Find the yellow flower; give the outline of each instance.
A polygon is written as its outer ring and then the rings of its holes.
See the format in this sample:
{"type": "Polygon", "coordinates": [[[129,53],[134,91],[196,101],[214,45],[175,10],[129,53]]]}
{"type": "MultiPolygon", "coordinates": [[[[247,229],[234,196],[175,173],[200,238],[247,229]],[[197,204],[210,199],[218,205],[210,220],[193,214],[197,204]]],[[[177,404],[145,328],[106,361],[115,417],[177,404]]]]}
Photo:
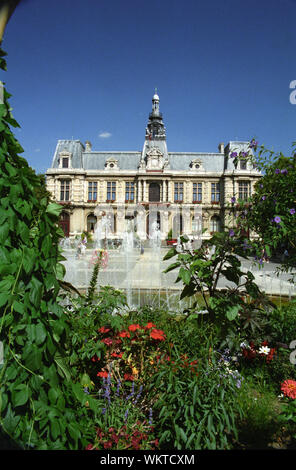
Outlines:
{"type": "Polygon", "coordinates": [[[139,372],[136,367],[134,367],[132,368],[132,372],[134,375],[138,375],[139,372]]]}

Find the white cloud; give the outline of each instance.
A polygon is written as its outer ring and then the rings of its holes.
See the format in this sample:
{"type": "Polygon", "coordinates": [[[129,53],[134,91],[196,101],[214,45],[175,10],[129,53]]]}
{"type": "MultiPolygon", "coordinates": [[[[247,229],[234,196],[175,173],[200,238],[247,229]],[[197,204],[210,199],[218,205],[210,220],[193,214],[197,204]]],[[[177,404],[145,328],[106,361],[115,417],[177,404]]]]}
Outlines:
{"type": "Polygon", "coordinates": [[[112,134],[109,132],[104,131],[106,132],[101,132],[99,135],[100,138],[107,138],[111,137],[112,134]]]}

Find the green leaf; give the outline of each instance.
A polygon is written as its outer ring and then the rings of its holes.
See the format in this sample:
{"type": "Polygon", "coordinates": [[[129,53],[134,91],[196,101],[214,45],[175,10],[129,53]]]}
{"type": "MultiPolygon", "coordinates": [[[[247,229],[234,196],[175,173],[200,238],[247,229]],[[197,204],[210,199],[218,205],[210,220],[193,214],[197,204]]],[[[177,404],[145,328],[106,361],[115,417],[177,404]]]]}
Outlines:
{"type": "Polygon", "coordinates": [[[56,403],[58,399],[60,394],[58,390],[59,389],[51,388],[50,389],[48,393],[48,395],[49,401],[53,404],[55,404],[56,403]]]}
{"type": "Polygon", "coordinates": [[[237,316],[239,312],[241,307],[236,305],[229,308],[228,309],[226,313],[227,318],[231,321],[233,321],[237,316]]]}
{"type": "Polygon", "coordinates": [[[43,323],[39,322],[36,326],[35,334],[36,336],[36,342],[38,345],[42,344],[45,340],[47,336],[47,332],[43,323]]]}
{"type": "Polygon", "coordinates": [[[12,392],[12,402],[14,406],[21,406],[25,404],[28,400],[29,399],[29,395],[28,386],[24,384],[22,384],[15,387],[12,392]]]}
{"type": "Polygon", "coordinates": [[[0,242],[1,246],[3,244],[4,246],[6,239],[7,241],[9,230],[9,224],[10,223],[6,222],[4,224],[0,226],[0,242]]]}
{"type": "Polygon", "coordinates": [[[186,269],[182,267],[181,267],[179,271],[179,275],[183,282],[187,285],[190,283],[191,277],[191,272],[186,269]]]}
{"type": "Polygon", "coordinates": [[[60,213],[62,209],[62,207],[58,204],[54,203],[50,203],[47,208],[46,211],[47,213],[56,216],[54,217],[59,217],[60,213]]]}
{"type": "Polygon", "coordinates": [[[166,254],[163,258],[163,260],[167,260],[171,258],[177,254],[177,252],[175,248],[171,248],[166,254]]]}
{"type": "Polygon", "coordinates": [[[172,264],[169,267],[164,270],[164,273],[167,273],[177,268],[178,266],[179,268],[181,263],[180,262],[176,262],[172,264]]]}
{"type": "Polygon", "coordinates": [[[72,438],[76,441],[81,437],[81,434],[79,428],[78,430],[78,426],[73,423],[69,423],[67,427],[69,433],[72,438]]]}
{"type": "Polygon", "coordinates": [[[56,419],[52,420],[51,420],[50,424],[51,434],[53,439],[56,440],[57,438],[61,433],[60,427],[59,425],[59,421],[56,419]]]}
{"type": "Polygon", "coordinates": [[[38,308],[41,300],[43,290],[43,286],[42,282],[37,279],[33,276],[32,275],[31,284],[30,297],[30,301],[38,308]]]}

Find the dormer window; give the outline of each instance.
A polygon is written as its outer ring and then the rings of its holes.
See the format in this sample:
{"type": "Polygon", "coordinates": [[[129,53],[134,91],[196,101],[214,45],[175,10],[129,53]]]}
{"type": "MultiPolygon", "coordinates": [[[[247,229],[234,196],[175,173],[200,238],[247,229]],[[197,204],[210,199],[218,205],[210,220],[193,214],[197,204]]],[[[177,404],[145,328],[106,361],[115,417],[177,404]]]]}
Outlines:
{"type": "Polygon", "coordinates": [[[62,169],[71,168],[72,164],[72,153],[69,152],[65,150],[59,153],[59,168],[64,168],[62,169]]]}
{"type": "Polygon", "coordinates": [[[202,161],[198,159],[195,159],[191,161],[189,166],[191,170],[201,170],[202,168],[202,161]]]}
{"type": "Polygon", "coordinates": [[[62,168],[69,168],[69,157],[63,157],[62,160],[62,168]]]}
{"type": "Polygon", "coordinates": [[[246,170],[247,168],[247,161],[246,159],[242,159],[241,161],[240,159],[240,169],[242,170],[246,170]]]}
{"type": "Polygon", "coordinates": [[[105,170],[112,170],[119,169],[118,164],[118,160],[112,157],[111,157],[107,159],[105,163],[105,170]]]}

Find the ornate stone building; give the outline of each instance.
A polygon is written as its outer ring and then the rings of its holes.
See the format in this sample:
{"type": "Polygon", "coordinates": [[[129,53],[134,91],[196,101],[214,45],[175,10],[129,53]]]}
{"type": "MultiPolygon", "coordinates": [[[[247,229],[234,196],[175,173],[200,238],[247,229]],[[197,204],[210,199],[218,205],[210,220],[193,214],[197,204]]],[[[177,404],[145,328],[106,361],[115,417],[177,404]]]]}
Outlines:
{"type": "Polygon", "coordinates": [[[110,221],[109,237],[120,239],[126,229],[127,219],[133,219],[134,229],[142,240],[149,238],[151,226],[155,220],[159,225],[162,240],[166,239],[172,229],[174,239],[180,233],[185,233],[191,236],[199,235],[202,228],[206,230],[202,237],[208,238],[210,234],[234,223],[234,215],[229,208],[232,197],[246,199],[251,195],[255,183],[261,175],[248,161],[240,160],[236,166],[231,155],[235,152],[249,152],[249,142],[230,141],[225,147],[221,142],[216,153],[184,152],[168,152],[162,114],[159,109],[159,97],[156,92],[152,99],[152,110],[149,117],[142,151],[111,151],[105,152],[93,150],[90,142],[83,144],[78,140],[58,140],[51,167],[46,174],[47,188],[52,194],[55,200],[64,206],[61,217],[61,223],[66,236],[74,236],[86,231],[93,232],[102,217],[108,217],[110,221]]]}

